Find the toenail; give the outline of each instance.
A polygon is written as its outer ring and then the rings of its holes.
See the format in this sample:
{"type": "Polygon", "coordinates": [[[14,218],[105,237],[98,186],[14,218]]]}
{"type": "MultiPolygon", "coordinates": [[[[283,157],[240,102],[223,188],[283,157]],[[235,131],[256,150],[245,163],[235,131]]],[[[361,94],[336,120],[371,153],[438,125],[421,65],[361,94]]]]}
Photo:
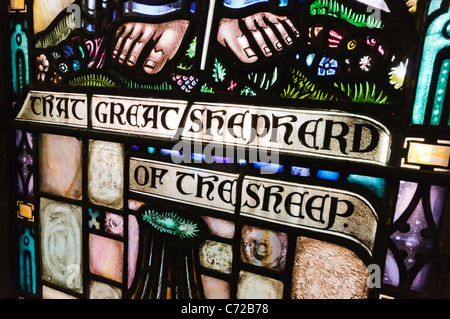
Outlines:
{"type": "Polygon", "coordinates": [[[250,58],[251,58],[256,56],[255,52],[249,47],[248,47],[244,49],[244,51],[249,59],[250,58]]]}
{"type": "Polygon", "coordinates": [[[128,60],[129,63],[134,65],[136,61],[136,57],[132,55],[131,55],[128,60]]]}
{"type": "Polygon", "coordinates": [[[157,62],[156,62],[152,60],[147,60],[147,61],[144,66],[154,69],[156,66],[157,62]]]}
{"type": "Polygon", "coordinates": [[[268,46],[264,46],[263,49],[264,53],[267,55],[271,54],[272,53],[269,47],[268,46]]]}

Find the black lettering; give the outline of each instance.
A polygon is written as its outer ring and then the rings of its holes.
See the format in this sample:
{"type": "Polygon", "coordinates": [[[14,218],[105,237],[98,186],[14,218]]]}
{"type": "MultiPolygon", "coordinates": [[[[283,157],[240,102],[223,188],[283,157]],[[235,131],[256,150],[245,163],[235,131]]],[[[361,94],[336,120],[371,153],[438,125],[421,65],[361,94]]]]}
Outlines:
{"type": "Polygon", "coordinates": [[[53,95],[49,95],[42,98],[43,106],[43,116],[47,116],[47,110],[50,117],[54,116],[53,115],[53,102],[54,97],[53,95]]]}
{"type": "MultiPolygon", "coordinates": [[[[355,128],[353,140],[353,146],[352,151],[361,153],[366,152],[370,152],[374,150],[378,145],[380,136],[378,130],[374,127],[372,125],[364,124],[355,124],[355,128]],[[361,149],[361,145],[363,128],[369,129],[370,133],[370,143],[365,149],[361,149]]],[[[369,138],[364,138],[365,141],[369,138]]]]}
{"type": "Polygon", "coordinates": [[[131,105],[128,109],[126,113],[126,118],[129,125],[133,126],[138,127],[138,122],[137,118],[139,107],[141,105],[131,105]],[[134,122],[133,120],[134,118],[134,122]]]}
{"type": "Polygon", "coordinates": [[[158,105],[142,105],[142,107],[146,110],[143,112],[143,116],[144,124],[140,126],[145,127],[146,127],[149,122],[152,122],[152,128],[157,128],[157,119],[158,105]],[[153,111],[153,114],[150,114],[151,111],[153,111]]]}
{"type": "Polygon", "coordinates": [[[191,125],[189,132],[198,133],[202,131],[203,129],[203,125],[202,121],[200,117],[197,117],[195,113],[198,111],[202,115],[205,110],[206,109],[194,109],[190,114],[190,120],[199,127],[195,131],[191,125]]]}
{"type": "Polygon", "coordinates": [[[182,182],[185,177],[188,176],[192,177],[195,181],[195,174],[190,173],[178,172],[177,172],[176,176],[178,176],[176,185],[177,189],[181,194],[185,195],[189,195],[192,193],[185,192],[182,187],[182,182]]]}
{"type": "Polygon", "coordinates": [[[222,116],[219,116],[221,115],[225,115],[227,111],[223,110],[220,110],[216,111],[206,110],[206,130],[205,135],[213,135],[211,131],[212,129],[212,124],[213,120],[217,120],[217,135],[222,137],[223,133],[221,131],[224,125],[224,120],[222,116]],[[216,114],[220,114],[220,115],[214,115],[216,114]]]}
{"type": "Polygon", "coordinates": [[[328,225],[326,229],[328,229],[332,227],[335,221],[336,216],[345,217],[349,217],[353,214],[354,210],[354,204],[347,200],[339,200],[339,199],[335,197],[331,197],[329,220],[328,225]],[[345,212],[339,214],[338,211],[338,207],[339,203],[343,203],[347,206],[345,212]]]}
{"type": "Polygon", "coordinates": [[[134,178],[137,184],[141,186],[147,185],[149,181],[149,173],[146,167],[141,165],[139,166],[137,166],[134,172],[134,178]],[[142,177],[142,172],[143,174],[143,180],[141,183],[142,177]]]}
{"type": "Polygon", "coordinates": [[[235,180],[227,180],[222,182],[221,182],[218,187],[218,193],[220,198],[223,202],[233,205],[231,206],[235,206],[235,203],[233,203],[233,194],[234,186],[237,181],[235,180]],[[224,195],[227,194],[227,197],[224,195]]]}
{"type": "Polygon", "coordinates": [[[315,195],[317,196],[313,196],[307,200],[305,208],[306,213],[308,217],[314,221],[319,222],[323,224],[325,224],[325,220],[323,218],[324,209],[325,201],[329,196],[329,195],[322,196],[320,195],[315,195]],[[313,206],[316,200],[320,201],[319,202],[318,206],[313,206]],[[318,213],[318,217],[314,216],[314,211],[312,210],[316,210],[318,213]]]}
{"type": "Polygon", "coordinates": [[[178,128],[179,127],[171,128],[167,125],[167,123],[166,118],[168,117],[167,114],[169,111],[176,111],[174,112],[178,115],[179,108],[171,107],[160,107],[160,111],[162,111],[161,118],[161,123],[164,128],[168,130],[174,130],[178,128]]]}
{"type": "Polygon", "coordinates": [[[158,179],[160,185],[162,185],[163,184],[162,179],[164,176],[168,171],[167,169],[159,169],[154,167],[150,167],[151,171],[151,182],[150,187],[152,188],[156,188],[156,180],[158,179]],[[161,173],[158,173],[159,172],[161,173]]]}
{"type": "Polygon", "coordinates": [[[64,118],[69,119],[69,114],[68,107],[69,99],[67,98],[56,97],[57,104],[56,105],[56,109],[58,112],[58,117],[61,117],[64,112],[64,118]]]}
{"type": "Polygon", "coordinates": [[[320,149],[317,145],[317,131],[319,122],[323,121],[323,119],[321,118],[317,120],[312,120],[304,122],[300,127],[298,133],[298,137],[300,141],[304,146],[309,148],[313,148],[316,150],[320,149]],[[308,135],[312,137],[312,145],[307,142],[307,138],[305,137],[308,135]],[[311,123],[313,123],[314,127],[312,131],[307,131],[308,128],[311,123]]]}
{"type": "Polygon", "coordinates": [[[245,115],[249,113],[249,111],[244,112],[246,113],[237,113],[231,116],[228,121],[227,126],[228,132],[235,138],[240,138],[244,140],[245,140],[243,132],[244,132],[245,115]],[[234,128],[235,126],[239,127],[242,134],[238,135],[237,135],[234,128]],[[238,117],[240,117],[240,121],[236,121],[238,117]]]}
{"type": "Polygon", "coordinates": [[[265,136],[269,133],[270,129],[270,120],[268,116],[264,115],[252,114],[251,129],[251,135],[248,143],[252,143],[256,137],[260,138],[265,136]],[[264,123],[261,127],[259,125],[259,119],[263,119],[264,123]],[[262,133],[259,133],[259,128],[263,128],[262,129],[262,133]]]}
{"type": "Polygon", "coordinates": [[[254,205],[250,205],[246,199],[245,204],[244,202],[243,206],[246,206],[250,208],[255,208],[259,206],[260,204],[260,199],[257,193],[253,189],[252,191],[252,186],[255,186],[257,191],[261,187],[261,183],[260,185],[256,184],[251,184],[251,183],[247,185],[246,190],[246,194],[250,197],[255,201],[255,203],[254,205]]]}
{"type": "Polygon", "coordinates": [[[79,99],[71,99],[72,102],[73,100],[72,109],[72,114],[75,118],[79,120],[83,120],[83,118],[79,117],[77,114],[76,110],[77,104],[81,102],[85,102],[85,100],[79,99]]]}
{"type": "Polygon", "coordinates": [[[292,216],[293,217],[298,217],[302,219],[305,218],[302,213],[302,211],[303,199],[305,195],[309,194],[309,192],[300,193],[298,192],[293,192],[286,196],[285,203],[285,209],[288,215],[292,216]],[[298,215],[295,215],[292,208],[292,204],[298,207],[298,215]],[[299,198],[299,202],[294,202],[294,196],[296,196],[297,194],[299,198]]]}
{"type": "Polygon", "coordinates": [[[277,209],[280,204],[281,203],[283,198],[281,194],[279,194],[285,190],[282,186],[275,185],[273,186],[266,187],[264,186],[262,187],[266,189],[264,190],[263,205],[262,210],[267,211],[269,211],[270,198],[272,197],[275,199],[275,203],[273,205],[273,211],[278,214],[282,211],[278,209],[277,209]],[[272,188],[273,189],[277,190],[274,192],[272,192],[272,188]]]}
{"type": "Polygon", "coordinates": [[[204,177],[202,176],[198,176],[197,191],[196,197],[201,198],[203,198],[202,193],[203,195],[203,186],[206,185],[207,187],[206,198],[211,201],[215,199],[211,195],[212,191],[214,190],[214,186],[213,182],[216,182],[220,179],[216,176],[208,176],[204,177]],[[206,179],[209,179],[213,181],[209,181],[206,179]]]}
{"type": "Polygon", "coordinates": [[[295,122],[297,121],[297,117],[292,115],[290,115],[278,117],[273,114],[272,115],[272,121],[273,119],[272,127],[272,131],[271,142],[278,142],[278,128],[282,126],[285,127],[285,133],[283,138],[284,142],[288,145],[291,145],[293,142],[289,140],[291,136],[293,131],[293,126],[289,123],[295,122]],[[279,120],[281,119],[285,119],[287,118],[291,119],[289,120],[291,121],[284,123],[280,123],[279,120]]]}
{"type": "Polygon", "coordinates": [[[122,125],[124,125],[126,124],[121,117],[123,115],[124,111],[124,105],[120,103],[111,102],[110,117],[110,123],[113,124],[114,124],[114,117],[116,117],[118,122],[122,125]],[[116,107],[118,107],[118,111],[116,111],[116,107]]]}
{"type": "Polygon", "coordinates": [[[100,114],[100,106],[104,105],[106,110],[108,103],[104,102],[99,102],[101,103],[98,103],[95,109],[95,116],[97,120],[101,123],[106,123],[107,121],[107,113],[104,112],[100,114]]]}
{"type": "Polygon", "coordinates": [[[333,138],[337,140],[339,142],[340,148],[340,152],[343,154],[347,154],[346,150],[347,144],[345,137],[349,132],[349,128],[347,124],[343,122],[335,122],[332,120],[327,120],[326,123],[323,145],[322,149],[329,150],[330,150],[331,139],[333,138]],[[335,135],[332,134],[333,129],[334,125],[339,125],[341,126],[341,130],[339,134],[335,135]]]}
{"type": "Polygon", "coordinates": [[[39,115],[42,113],[38,113],[35,107],[36,101],[40,100],[39,101],[40,103],[38,104],[42,105],[41,99],[41,97],[30,96],[32,97],[30,97],[31,99],[31,110],[35,115],[39,115]]]}

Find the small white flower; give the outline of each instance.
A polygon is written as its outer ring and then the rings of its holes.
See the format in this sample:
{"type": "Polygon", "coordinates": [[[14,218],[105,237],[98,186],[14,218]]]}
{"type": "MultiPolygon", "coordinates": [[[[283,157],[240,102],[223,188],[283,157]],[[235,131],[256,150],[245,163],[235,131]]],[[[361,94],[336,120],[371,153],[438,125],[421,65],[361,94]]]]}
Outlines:
{"type": "Polygon", "coordinates": [[[365,57],[361,58],[359,63],[360,65],[361,70],[366,71],[366,72],[370,70],[372,66],[371,64],[372,58],[371,58],[368,56],[363,56],[365,57]]]}

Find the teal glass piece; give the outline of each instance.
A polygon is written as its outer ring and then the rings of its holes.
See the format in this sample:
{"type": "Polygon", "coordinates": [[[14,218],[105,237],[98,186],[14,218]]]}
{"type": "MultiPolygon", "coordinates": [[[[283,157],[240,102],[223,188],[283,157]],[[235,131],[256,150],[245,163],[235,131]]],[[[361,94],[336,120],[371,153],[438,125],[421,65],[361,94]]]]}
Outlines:
{"type": "Polygon", "coordinates": [[[14,93],[18,94],[22,92],[23,88],[29,83],[29,71],[28,64],[29,66],[28,49],[28,41],[27,36],[25,32],[26,26],[26,21],[24,24],[18,23],[14,26],[14,31],[11,37],[11,54],[12,76],[12,80],[14,93]]]}
{"type": "Polygon", "coordinates": [[[424,44],[424,49],[417,83],[417,87],[413,112],[412,117],[412,124],[423,126],[429,97],[429,88],[434,86],[432,84],[433,71],[436,58],[439,52],[450,45],[450,34],[449,30],[450,22],[450,7],[449,11],[439,16],[431,22],[427,32],[424,44]]]}
{"type": "Polygon", "coordinates": [[[19,226],[19,268],[20,270],[19,275],[20,289],[28,293],[32,294],[36,294],[36,273],[35,250],[34,229],[20,225],[19,226]]]}
{"type": "Polygon", "coordinates": [[[440,8],[442,4],[442,0],[431,0],[429,5],[428,14],[429,15],[430,15],[436,11],[440,8]]]}
{"type": "Polygon", "coordinates": [[[98,219],[96,218],[100,218],[100,213],[98,210],[94,210],[90,208],[88,210],[89,216],[89,220],[88,222],[89,228],[94,229],[100,229],[100,224],[98,219]]]}
{"type": "Polygon", "coordinates": [[[354,174],[349,174],[348,178],[347,179],[349,182],[363,186],[374,192],[378,197],[383,198],[385,191],[385,179],[381,178],[367,176],[354,174]]]}
{"type": "Polygon", "coordinates": [[[446,59],[442,64],[439,76],[434,102],[433,111],[432,110],[430,125],[439,125],[441,118],[443,107],[447,86],[449,76],[450,68],[450,60],[446,59]]]}

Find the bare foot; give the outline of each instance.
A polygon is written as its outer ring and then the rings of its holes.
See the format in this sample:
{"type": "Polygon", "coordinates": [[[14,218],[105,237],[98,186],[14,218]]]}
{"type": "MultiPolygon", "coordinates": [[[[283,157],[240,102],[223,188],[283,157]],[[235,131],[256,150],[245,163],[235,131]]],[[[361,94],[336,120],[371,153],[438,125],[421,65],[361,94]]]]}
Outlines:
{"type": "Polygon", "coordinates": [[[296,38],[300,38],[300,34],[291,21],[287,17],[279,16],[266,12],[261,12],[242,19],[231,19],[225,18],[221,19],[217,39],[223,46],[229,47],[239,60],[245,63],[255,63],[258,59],[258,55],[251,46],[247,38],[239,27],[239,20],[243,21],[258,45],[259,49],[265,57],[269,57],[273,55],[273,50],[280,52],[286,47],[291,45],[294,41],[291,34],[296,38]]]}
{"type": "Polygon", "coordinates": [[[134,67],[138,61],[143,50],[147,44],[152,43],[153,47],[150,53],[146,58],[142,66],[143,70],[148,74],[157,74],[163,68],[167,61],[171,60],[177,52],[183,39],[189,24],[188,20],[176,20],[157,24],[132,22],[126,23],[119,28],[116,34],[116,44],[112,56],[118,63],[134,67]]]}

